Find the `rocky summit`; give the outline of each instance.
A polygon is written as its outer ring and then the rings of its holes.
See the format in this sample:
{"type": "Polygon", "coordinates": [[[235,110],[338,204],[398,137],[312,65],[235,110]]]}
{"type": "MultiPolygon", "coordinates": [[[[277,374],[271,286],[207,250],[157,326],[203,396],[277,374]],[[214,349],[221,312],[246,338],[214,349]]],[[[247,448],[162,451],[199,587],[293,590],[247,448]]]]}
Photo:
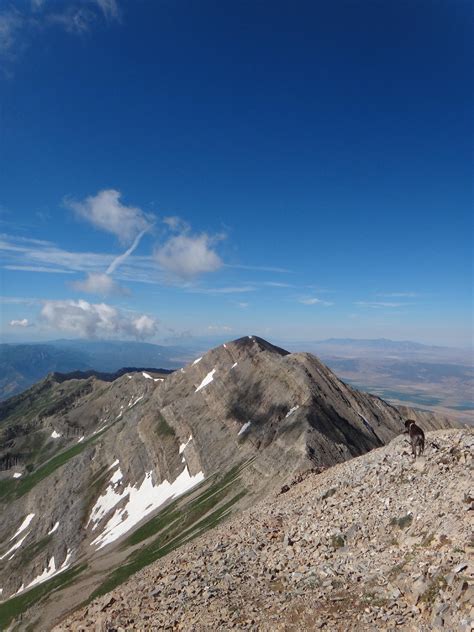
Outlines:
{"type": "MultiPolygon", "coordinates": [[[[304,531],[297,516],[304,515],[305,497],[314,494],[313,509],[324,506],[340,527],[335,541],[339,561],[351,560],[355,549],[347,548],[351,535],[343,527],[354,511],[360,512],[356,541],[365,541],[370,533],[371,515],[361,489],[370,480],[374,492],[392,484],[390,459],[376,474],[367,465],[367,481],[356,467],[363,460],[345,462],[387,444],[404,430],[403,422],[409,415],[426,430],[458,426],[446,417],[410,409],[401,410],[377,397],[355,390],[344,383],[312,354],[288,352],[252,335],[218,346],[178,371],[121,371],[119,377],[96,374],[51,375],[28,390],[0,404],[0,629],[48,630],[75,609],[113,591],[153,562],[164,568],[173,552],[194,551],[203,578],[210,554],[217,564],[215,581],[202,587],[204,603],[219,605],[215,584],[224,581],[238,600],[237,573],[241,573],[243,597],[247,588],[257,594],[266,586],[283,600],[274,612],[271,605],[258,624],[281,615],[283,604],[297,623],[310,606],[305,597],[317,590],[337,588],[337,577],[314,575],[310,582],[302,568],[304,531]],[[288,526],[283,534],[278,517],[260,525],[258,515],[301,494],[301,508],[293,514],[295,533],[288,526]],[[282,557],[273,564],[269,544],[277,546],[282,532],[287,559],[302,562],[287,568],[282,557]],[[246,563],[265,566],[263,579],[253,587],[246,563]],[[235,571],[226,570],[233,549],[249,552],[235,571]],[[348,479],[325,490],[325,476],[336,476],[343,471],[348,479]],[[227,522],[262,501],[257,514],[252,510],[238,523],[227,522]],[[221,549],[211,549],[198,538],[219,538],[221,549]],[[255,530],[255,539],[238,543],[237,527],[243,538],[255,530]],[[240,525],[227,532],[228,524],[240,525]]],[[[130,623],[119,623],[126,629],[160,629],[164,626],[187,625],[186,616],[199,630],[218,623],[216,619],[193,619],[168,605],[172,601],[193,603],[192,568],[181,593],[179,565],[162,576],[168,588],[159,588],[147,621],[133,618],[142,605],[130,602],[130,623]]],[[[257,625],[257,618],[228,597],[229,609],[220,615],[227,625],[257,625]]],[[[402,453],[395,460],[408,477],[422,475],[402,453]]],[[[357,581],[371,586],[363,570],[376,553],[366,552],[357,581]]],[[[413,513],[418,503],[415,489],[399,502],[411,500],[413,513]]],[[[318,552],[332,551],[322,532],[318,552]]],[[[143,585],[144,597],[157,588],[143,585]]],[[[120,611],[113,610],[121,621],[129,607],[120,611]]],[[[370,462],[380,451],[363,458],[370,462]]],[[[400,535],[411,532],[400,526],[400,535]]]]}
{"type": "Polygon", "coordinates": [[[55,628],[55,632],[150,630],[202,631],[207,630],[302,630],[353,631],[402,630],[417,632],[437,630],[471,632],[474,620],[472,513],[474,502],[472,479],[474,435],[470,430],[428,432],[425,456],[413,461],[405,437],[397,437],[389,445],[320,473],[304,475],[242,514],[134,576],[128,583],[86,606],[55,628]]]}

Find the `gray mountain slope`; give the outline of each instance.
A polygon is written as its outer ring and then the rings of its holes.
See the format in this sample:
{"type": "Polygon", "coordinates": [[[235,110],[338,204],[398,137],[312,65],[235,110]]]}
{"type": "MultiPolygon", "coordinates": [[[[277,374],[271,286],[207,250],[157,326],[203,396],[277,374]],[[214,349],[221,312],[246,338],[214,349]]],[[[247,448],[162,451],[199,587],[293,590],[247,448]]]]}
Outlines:
{"type": "Polygon", "coordinates": [[[407,412],[428,430],[457,424],[430,414],[399,410],[376,397],[354,390],[343,383],[315,357],[306,353],[291,354],[257,337],[250,336],[222,345],[179,371],[166,376],[142,372],[126,374],[111,383],[94,378],[57,382],[52,375],[22,395],[0,404],[0,559],[4,567],[0,587],[0,630],[24,612],[37,630],[46,629],[57,619],[94,594],[102,594],[141,568],[169,552],[294,476],[308,469],[321,470],[385,444],[402,431],[407,412]],[[62,588],[54,594],[54,608],[48,592],[62,588]]]}

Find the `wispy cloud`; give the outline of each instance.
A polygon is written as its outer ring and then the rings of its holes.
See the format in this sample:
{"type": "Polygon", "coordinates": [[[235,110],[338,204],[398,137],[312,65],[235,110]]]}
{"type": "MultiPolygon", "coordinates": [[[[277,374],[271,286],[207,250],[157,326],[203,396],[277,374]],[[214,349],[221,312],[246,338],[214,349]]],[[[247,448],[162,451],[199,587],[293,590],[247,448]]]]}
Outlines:
{"type": "Polygon", "coordinates": [[[0,302],[3,304],[12,304],[31,305],[40,304],[42,301],[42,299],[31,297],[26,297],[4,296],[0,296],[0,302]]]}
{"type": "Polygon", "coordinates": [[[237,264],[224,264],[225,268],[230,268],[246,270],[255,271],[271,272],[280,273],[292,273],[292,271],[286,268],[277,267],[271,266],[260,266],[237,264]]]}
{"type": "Polygon", "coordinates": [[[221,332],[225,333],[230,332],[232,331],[232,327],[225,325],[209,325],[207,329],[210,331],[215,332],[221,332]]]}
{"type": "Polygon", "coordinates": [[[281,282],[267,281],[262,283],[262,285],[270,287],[283,288],[295,287],[292,284],[281,282]]]}
{"type": "Polygon", "coordinates": [[[187,291],[192,293],[209,294],[227,294],[244,293],[256,291],[257,289],[256,287],[249,285],[245,285],[241,286],[226,286],[222,287],[208,288],[196,286],[188,286],[187,291]]]}
{"type": "Polygon", "coordinates": [[[304,297],[297,300],[304,305],[320,305],[326,307],[332,306],[333,304],[332,302],[326,301],[318,298],[312,297],[304,297]]]}
{"type": "Polygon", "coordinates": [[[21,271],[30,272],[46,273],[65,274],[71,274],[74,273],[70,270],[68,270],[57,268],[43,266],[39,266],[5,265],[4,267],[5,269],[21,271]]]}
{"type": "Polygon", "coordinates": [[[121,16],[121,13],[118,6],[116,0],[96,0],[96,1],[103,13],[106,19],[111,21],[116,20],[120,20],[121,16]]]}
{"type": "Polygon", "coordinates": [[[358,301],[354,303],[359,306],[377,309],[386,308],[398,308],[406,305],[406,303],[394,302],[372,301],[358,301]]]}
{"type": "Polygon", "coordinates": [[[408,291],[406,292],[399,292],[381,293],[377,293],[377,296],[391,298],[414,298],[419,296],[418,292],[408,291]]]}
{"type": "Polygon", "coordinates": [[[73,34],[83,34],[91,30],[95,24],[104,19],[108,22],[120,21],[121,13],[116,0],[63,0],[59,2],[44,0],[31,0],[31,3],[25,3],[20,7],[11,3],[5,8],[0,11],[0,62],[2,70],[7,76],[11,74],[11,66],[29,45],[34,33],[44,33],[51,28],[59,28],[73,34]]]}

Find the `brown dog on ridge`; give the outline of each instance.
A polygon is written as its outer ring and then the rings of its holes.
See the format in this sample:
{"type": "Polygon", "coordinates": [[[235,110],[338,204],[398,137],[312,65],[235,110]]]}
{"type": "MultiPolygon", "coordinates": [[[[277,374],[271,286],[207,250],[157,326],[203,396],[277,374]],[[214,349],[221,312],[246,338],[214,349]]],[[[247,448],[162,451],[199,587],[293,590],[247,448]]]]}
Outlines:
{"type": "Polygon", "coordinates": [[[425,436],[424,431],[414,422],[416,421],[410,419],[405,422],[406,431],[405,432],[409,434],[412,449],[412,453],[415,459],[417,455],[417,447],[418,449],[418,456],[420,456],[424,453],[425,441],[425,436]]]}

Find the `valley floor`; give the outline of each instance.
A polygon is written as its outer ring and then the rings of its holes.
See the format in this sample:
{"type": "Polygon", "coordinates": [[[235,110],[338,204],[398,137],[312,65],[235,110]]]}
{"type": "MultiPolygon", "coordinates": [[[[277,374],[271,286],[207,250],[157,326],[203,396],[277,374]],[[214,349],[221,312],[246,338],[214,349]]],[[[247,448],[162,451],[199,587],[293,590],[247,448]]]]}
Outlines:
{"type": "Polygon", "coordinates": [[[401,630],[421,632],[436,630],[471,632],[474,620],[472,515],[474,496],[472,485],[472,457],[474,450],[474,433],[468,429],[428,432],[425,456],[413,461],[405,435],[396,438],[389,445],[318,474],[310,473],[281,493],[274,495],[136,574],[125,584],[83,608],[55,628],[56,632],[76,631],[178,630],[182,631],[233,630],[292,631],[311,630],[344,631],[401,630]]]}

